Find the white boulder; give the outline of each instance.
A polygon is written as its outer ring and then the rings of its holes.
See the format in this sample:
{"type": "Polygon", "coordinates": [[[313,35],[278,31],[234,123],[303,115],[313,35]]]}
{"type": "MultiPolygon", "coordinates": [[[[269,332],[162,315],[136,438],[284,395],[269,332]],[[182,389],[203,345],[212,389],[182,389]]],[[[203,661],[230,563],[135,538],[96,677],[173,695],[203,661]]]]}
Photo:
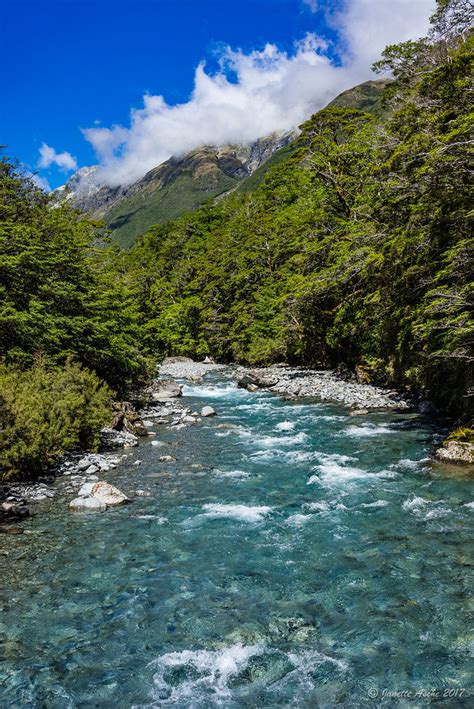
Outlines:
{"type": "Polygon", "coordinates": [[[214,408],[210,406],[203,406],[201,410],[201,416],[204,417],[209,417],[216,416],[217,414],[214,408]]]}
{"type": "Polygon", "coordinates": [[[79,497],[72,500],[69,504],[69,508],[73,511],[106,511],[106,504],[100,500],[92,497],[79,497]]]}

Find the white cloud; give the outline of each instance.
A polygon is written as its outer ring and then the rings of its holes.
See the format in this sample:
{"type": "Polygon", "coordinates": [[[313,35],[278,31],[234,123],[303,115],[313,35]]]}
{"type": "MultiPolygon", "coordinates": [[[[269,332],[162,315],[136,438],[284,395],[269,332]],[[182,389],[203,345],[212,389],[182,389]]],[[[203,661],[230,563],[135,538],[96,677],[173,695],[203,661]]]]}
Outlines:
{"type": "Polygon", "coordinates": [[[38,168],[48,168],[53,164],[57,166],[61,171],[65,172],[77,169],[77,160],[68,152],[57,153],[55,149],[43,142],[40,148],[40,158],[38,162],[38,168]]]}
{"type": "MultiPolygon", "coordinates": [[[[246,53],[226,47],[221,53],[219,71],[211,76],[203,61],[196,70],[192,95],[186,103],[169,106],[162,96],[145,95],[143,108],[131,110],[130,126],[94,127],[83,131],[86,138],[93,146],[99,160],[98,180],[113,185],[131,183],[174,154],[178,155],[205,144],[247,143],[272,132],[293,129],[344,89],[371,78],[370,66],[386,45],[425,34],[428,28],[428,20],[434,9],[434,0],[345,0],[344,4],[327,16],[339,35],[337,46],[342,61],[338,64],[332,60],[327,41],[311,33],[295,44],[293,52],[288,53],[269,43],[262,50],[246,53]]],[[[74,160],[68,153],[57,154],[47,146],[43,146],[54,155],[50,162],[73,164],[74,160]]]]}
{"type": "Polygon", "coordinates": [[[303,0],[303,4],[307,6],[310,10],[312,13],[316,13],[318,9],[318,0],[303,0]]]}

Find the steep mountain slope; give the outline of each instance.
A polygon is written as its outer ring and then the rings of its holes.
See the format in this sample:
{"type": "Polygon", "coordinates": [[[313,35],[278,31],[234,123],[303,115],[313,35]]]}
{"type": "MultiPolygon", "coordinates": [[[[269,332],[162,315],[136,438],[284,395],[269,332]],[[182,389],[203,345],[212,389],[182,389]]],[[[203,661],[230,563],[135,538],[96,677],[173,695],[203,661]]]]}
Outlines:
{"type": "MultiPolygon", "coordinates": [[[[98,184],[96,179],[97,167],[87,167],[79,169],[58,192],[58,199],[67,201],[97,219],[103,219],[111,230],[113,238],[123,247],[128,247],[151,226],[171,220],[233,190],[244,193],[253,191],[262,181],[267,171],[287,158],[296,134],[291,131],[262,138],[247,146],[231,145],[218,148],[211,146],[201,147],[183,156],[173,157],[150,171],[142,178],[130,186],[111,187],[98,184]]],[[[383,117],[382,95],[387,79],[367,82],[341,93],[329,106],[357,108],[383,117]]]]}
{"type": "Polygon", "coordinates": [[[275,151],[289,143],[295,137],[291,131],[262,138],[247,146],[201,147],[181,157],[173,157],[150,171],[136,183],[126,187],[99,186],[95,180],[96,167],[83,168],[74,174],[59,193],[59,199],[68,201],[74,206],[88,213],[91,217],[104,220],[112,231],[113,238],[122,246],[128,247],[153,224],[166,222],[194,209],[207,201],[233,189],[272,156],[275,151]]]}
{"type": "Polygon", "coordinates": [[[341,93],[332,101],[328,105],[328,107],[341,108],[353,108],[370,113],[378,118],[384,118],[388,116],[388,111],[383,102],[383,90],[392,81],[389,79],[380,79],[365,82],[349,89],[341,93]]]}
{"type": "MultiPolygon", "coordinates": [[[[382,119],[387,117],[388,111],[383,103],[383,89],[392,81],[388,79],[379,79],[365,82],[343,92],[327,105],[328,107],[345,108],[352,108],[364,111],[382,119]]],[[[275,151],[273,155],[239,185],[237,189],[239,193],[253,192],[263,180],[268,171],[273,167],[284,161],[290,155],[291,149],[290,143],[275,151]]]]}

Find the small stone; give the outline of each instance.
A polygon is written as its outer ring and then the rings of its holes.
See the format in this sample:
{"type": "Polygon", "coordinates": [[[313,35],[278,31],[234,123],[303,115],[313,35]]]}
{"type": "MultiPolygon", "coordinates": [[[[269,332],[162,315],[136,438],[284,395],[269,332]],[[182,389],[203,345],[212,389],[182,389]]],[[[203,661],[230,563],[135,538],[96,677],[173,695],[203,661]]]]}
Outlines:
{"type": "Polygon", "coordinates": [[[85,470],[86,475],[91,475],[96,473],[100,470],[99,469],[96,465],[92,464],[85,470]]]}
{"type": "Polygon", "coordinates": [[[217,415],[217,414],[214,408],[210,406],[203,406],[201,410],[201,416],[204,417],[212,417],[217,415]]]}
{"type": "Polygon", "coordinates": [[[175,462],[176,460],[173,456],[169,455],[164,455],[159,457],[159,462],[175,462]]]}
{"type": "Polygon", "coordinates": [[[4,527],[0,526],[0,532],[2,532],[6,534],[15,535],[20,535],[24,533],[24,529],[19,527],[4,527]]]}
{"type": "Polygon", "coordinates": [[[350,411],[349,414],[351,416],[356,416],[365,415],[369,414],[369,410],[365,408],[358,408],[350,411]]]}
{"type": "Polygon", "coordinates": [[[135,491],[135,494],[140,497],[151,497],[152,495],[150,491],[141,489],[139,489],[135,491]]]}
{"type": "Polygon", "coordinates": [[[194,423],[196,422],[196,418],[190,415],[186,415],[183,419],[183,422],[188,423],[194,423]]]}
{"type": "Polygon", "coordinates": [[[165,444],[161,441],[154,440],[150,442],[153,447],[159,447],[164,445],[165,444]]]}
{"type": "Polygon", "coordinates": [[[141,460],[138,460],[134,461],[133,465],[136,466],[138,466],[142,464],[142,461],[141,460]]]}

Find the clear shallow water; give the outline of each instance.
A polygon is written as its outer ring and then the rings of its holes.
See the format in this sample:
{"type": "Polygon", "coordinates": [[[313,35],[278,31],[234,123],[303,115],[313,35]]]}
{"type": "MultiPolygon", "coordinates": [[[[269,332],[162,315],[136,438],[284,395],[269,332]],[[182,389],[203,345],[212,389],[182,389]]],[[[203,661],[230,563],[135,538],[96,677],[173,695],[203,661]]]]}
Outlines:
{"type": "MultiPolygon", "coordinates": [[[[474,645],[469,616],[473,565],[472,548],[473,492],[470,480],[444,477],[425,462],[435,434],[421,417],[405,414],[378,414],[352,419],[340,407],[318,403],[287,402],[267,394],[252,394],[236,389],[229,381],[211,377],[202,386],[184,387],[191,407],[212,403],[220,416],[180,431],[158,428],[163,447],[146,442],[131,452],[127,463],[104,477],[126,492],[149,488],[153,497],[136,498],[129,506],[99,514],[70,514],[65,498],[43,503],[43,512],[24,526],[31,533],[1,539],[4,554],[0,556],[3,592],[0,706],[56,707],[378,706],[381,698],[371,699],[369,692],[472,688],[474,645]],[[157,462],[165,452],[178,458],[172,465],[157,462]]],[[[428,706],[429,699],[387,698],[383,706],[428,706]]],[[[440,702],[440,706],[472,706],[472,695],[440,702]]]]}

